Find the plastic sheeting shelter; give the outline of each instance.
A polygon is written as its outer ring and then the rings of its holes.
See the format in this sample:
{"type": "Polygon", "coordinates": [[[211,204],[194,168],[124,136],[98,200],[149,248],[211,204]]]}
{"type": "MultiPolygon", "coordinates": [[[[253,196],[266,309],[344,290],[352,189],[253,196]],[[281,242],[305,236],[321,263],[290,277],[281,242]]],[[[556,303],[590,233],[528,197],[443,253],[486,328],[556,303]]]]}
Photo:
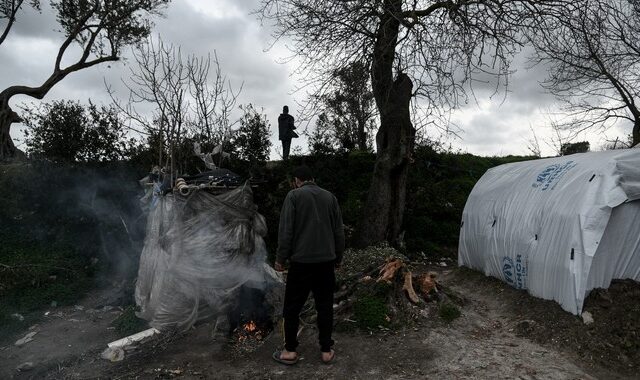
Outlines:
{"type": "Polygon", "coordinates": [[[526,290],[533,296],[557,301],[565,311],[580,315],[585,298],[592,288],[608,288],[613,279],[631,279],[640,282],[640,148],[612,151],[596,152],[507,164],[490,169],[474,187],[464,208],[459,243],[459,265],[473,268],[500,279],[517,288],[526,290]]]}
{"type": "Polygon", "coordinates": [[[141,256],[135,295],[136,302],[140,309],[138,316],[149,321],[150,325],[161,330],[168,329],[186,330],[198,320],[211,317],[225,317],[240,301],[242,287],[261,290],[266,296],[267,307],[272,307],[275,314],[283,292],[283,283],[274,270],[266,264],[266,250],[263,236],[267,233],[265,219],[257,212],[250,185],[245,185],[221,194],[214,194],[204,190],[195,190],[187,196],[182,196],[177,193],[160,197],[148,216],[146,240],[141,256]]]}

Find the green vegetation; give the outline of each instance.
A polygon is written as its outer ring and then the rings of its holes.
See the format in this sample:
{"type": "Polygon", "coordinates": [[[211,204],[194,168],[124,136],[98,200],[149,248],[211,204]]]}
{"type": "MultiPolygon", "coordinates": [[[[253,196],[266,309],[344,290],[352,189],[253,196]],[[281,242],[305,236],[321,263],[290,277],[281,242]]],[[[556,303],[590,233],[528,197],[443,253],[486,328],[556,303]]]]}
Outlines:
{"type": "Polygon", "coordinates": [[[447,323],[450,323],[462,315],[458,307],[452,303],[448,302],[445,302],[440,305],[438,310],[438,314],[442,320],[443,320],[447,323]]]}
{"type": "Polygon", "coordinates": [[[123,336],[127,336],[142,331],[148,327],[148,322],[139,318],[135,314],[138,310],[136,306],[131,305],[126,307],[121,315],[110,324],[114,327],[116,331],[123,336]]]}
{"type": "MultiPolygon", "coordinates": [[[[439,152],[428,146],[418,146],[416,150],[413,164],[411,168],[407,190],[407,207],[404,220],[405,232],[405,253],[410,257],[419,252],[431,257],[439,257],[455,255],[459,235],[460,221],[466,200],[474,185],[489,168],[506,163],[533,159],[533,157],[510,156],[504,157],[480,157],[469,154],[439,152]]],[[[292,156],[289,161],[261,172],[267,183],[256,190],[256,199],[260,212],[266,216],[270,228],[267,243],[271,255],[277,246],[277,229],[279,213],[283,198],[290,189],[286,179],[292,168],[298,165],[305,164],[311,167],[319,185],[333,192],[339,200],[347,230],[348,245],[351,232],[361,220],[362,210],[365,204],[375,160],[375,154],[369,152],[353,151],[349,153],[325,155],[319,154],[308,156],[292,156]]]]}
{"type": "MultiPolygon", "coordinates": [[[[0,198],[0,283],[0,335],[27,327],[41,315],[39,311],[55,302],[59,305],[74,304],[106,273],[129,277],[135,276],[145,230],[145,219],[140,210],[137,200],[141,193],[137,180],[145,175],[145,168],[132,169],[133,163],[85,164],[60,165],[40,162],[0,165],[0,186],[7,196],[0,198]],[[24,322],[11,315],[16,313],[24,315],[24,322]]],[[[528,157],[485,158],[467,154],[439,153],[428,147],[418,147],[411,171],[405,220],[406,229],[404,255],[411,257],[455,255],[460,221],[466,198],[476,182],[488,168],[504,163],[526,159],[528,157]]],[[[289,161],[265,168],[243,161],[230,162],[229,168],[244,176],[264,181],[255,191],[255,200],[269,227],[266,243],[272,260],[277,244],[277,228],[282,201],[290,189],[287,177],[293,167],[304,163],[313,168],[318,183],[334,193],[341,204],[348,239],[360,220],[376,155],[369,152],[353,151],[349,153],[327,155],[293,156],[289,161]]],[[[390,289],[376,285],[359,294],[360,299],[354,306],[357,322],[354,327],[366,328],[389,327],[386,302],[390,289]]],[[[372,257],[379,264],[395,250],[387,246],[370,247],[365,258],[356,254],[346,255],[342,275],[347,276],[356,272],[355,268],[372,265],[372,257]]],[[[122,331],[140,330],[132,309],[115,326],[122,331]]],[[[456,319],[455,307],[442,306],[441,315],[445,320],[456,319]]]]}
{"type": "Polygon", "coordinates": [[[356,325],[360,328],[365,329],[376,329],[380,327],[389,327],[390,323],[390,311],[388,307],[388,300],[393,289],[392,285],[383,282],[376,283],[371,286],[360,288],[354,295],[355,301],[353,307],[353,314],[356,321],[356,325]]]}
{"type": "Polygon", "coordinates": [[[28,236],[2,228],[0,234],[0,265],[0,338],[14,330],[29,326],[35,316],[31,314],[48,305],[62,305],[73,304],[90,286],[94,272],[89,260],[67,244],[54,242],[50,244],[39,242],[28,236]],[[20,320],[21,315],[25,320],[20,320]]]}
{"type": "Polygon", "coordinates": [[[100,271],[112,273],[116,272],[120,275],[135,273],[137,260],[127,259],[128,255],[134,256],[140,245],[135,243],[142,228],[136,228],[134,208],[129,202],[131,187],[138,187],[133,179],[139,177],[119,168],[94,168],[35,163],[31,164],[0,164],[0,187],[6,195],[0,199],[0,297],[0,339],[37,322],[42,308],[74,304],[96,283],[100,271]]]}
{"type": "Polygon", "coordinates": [[[385,327],[389,325],[389,321],[387,320],[389,311],[385,300],[377,297],[369,296],[364,296],[356,301],[354,305],[354,315],[357,324],[360,328],[371,329],[375,329],[380,326],[385,327]]]}

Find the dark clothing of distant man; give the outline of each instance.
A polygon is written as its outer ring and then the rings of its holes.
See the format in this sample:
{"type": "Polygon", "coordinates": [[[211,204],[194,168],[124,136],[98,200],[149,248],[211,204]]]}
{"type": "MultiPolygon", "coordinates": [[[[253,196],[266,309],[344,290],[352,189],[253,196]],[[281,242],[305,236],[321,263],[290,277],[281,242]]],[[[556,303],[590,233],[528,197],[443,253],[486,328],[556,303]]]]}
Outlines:
{"type": "Polygon", "coordinates": [[[340,267],[345,246],[343,222],[340,208],[336,197],[330,192],[321,188],[315,183],[310,168],[303,166],[295,169],[293,173],[296,189],[290,191],[285,198],[280,217],[276,263],[276,270],[282,271],[287,259],[290,263],[286,286],[283,313],[284,321],[285,349],[276,355],[282,357],[297,358],[296,349],[298,345],[297,337],[300,313],[310,293],[314,294],[322,362],[329,363],[334,357],[332,334],[333,324],[333,295],[335,288],[335,269],[340,267]]]}
{"type": "Polygon", "coordinates": [[[288,159],[290,150],[291,142],[292,138],[299,136],[293,131],[297,128],[294,125],[294,120],[293,116],[289,115],[289,111],[288,106],[283,106],[283,113],[278,116],[279,140],[283,141],[282,142],[283,148],[283,159],[286,160],[288,159]]]}

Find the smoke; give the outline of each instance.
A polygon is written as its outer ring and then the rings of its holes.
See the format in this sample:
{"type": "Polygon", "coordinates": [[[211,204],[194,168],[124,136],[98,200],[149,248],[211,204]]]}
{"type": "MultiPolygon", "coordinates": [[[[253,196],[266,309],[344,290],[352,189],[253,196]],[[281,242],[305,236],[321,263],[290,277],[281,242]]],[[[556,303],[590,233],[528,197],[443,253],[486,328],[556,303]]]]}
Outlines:
{"type": "Polygon", "coordinates": [[[282,294],[282,282],[266,263],[267,253],[263,238],[267,232],[265,220],[257,211],[250,186],[247,185],[215,195],[203,190],[196,191],[186,197],[171,194],[161,198],[149,215],[146,240],[140,261],[140,267],[136,290],[136,302],[141,308],[140,316],[159,329],[173,329],[186,330],[199,320],[214,317],[227,316],[235,310],[239,304],[248,304],[249,309],[259,309],[261,305],[252,305],[253,302],[261,302],[250,288],[264,295],[268,303],[265,307],[272,306],[277,298],[272,294],[282,294]]]}
{"type": "Polygon", "coordinates": [[[0,186],[6,194],[0,200],[0,235],[4,243],[1,262],[11,269],[4,272],[8,277],[0,278],[0,283],[8,284],[16,296],[19,289],[36,294],[35,301],[49,302],[53,301],[72,302],[96,286],[114,288],[114,283],[120,284],[118,291],[104,293],[106,304],[132,303],[133,284],[144,239],[145,218],[139,206],[138,199],[142,194],[137,181],[141,177],[141,173],[124,164],[94,165],[65,165],[34,161],[25,163],[4,164],[0,166],[0,186]],[[126,292],[127,284],[131,290],[128,298],[126,292]]]}

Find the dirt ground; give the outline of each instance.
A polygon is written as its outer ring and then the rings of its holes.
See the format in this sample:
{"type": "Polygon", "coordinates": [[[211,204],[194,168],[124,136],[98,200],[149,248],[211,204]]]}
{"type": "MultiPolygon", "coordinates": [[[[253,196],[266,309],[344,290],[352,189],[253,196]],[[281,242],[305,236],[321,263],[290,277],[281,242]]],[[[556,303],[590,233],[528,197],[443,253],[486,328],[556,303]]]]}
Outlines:
{"type": "Polygon", "coordinates": [[[625,379],[637,378],[637,351],[629,337],[635,336],[637,324],[627,323],[624,315],[611,311],[619,293],[630,299],[628,306],[630,313],[640,314],[633,304],[639,305],[633,284],[617,285],[604,296],[598,293],[587,301],[586,310],[592,310],[595,322],[587,327],[579,318],[564,312],[554,303],[533,298],[502,283],[468,270],[437,266],[429,269],[438,270],[441,283],[463,297],[462,316],[448,325],[432,313],[416,326],[400,330],[335,334],[337,358],[332,365],[321,364],[314,326],[307,326],[301,334],[300,363],[289,367],[274,362],[270,355],[282,344],[282,338],[276,330],[253,350],[242,350],[243,346],[218,335],[213,338],[211,324],[201,324],[179,338],[150,343],[126,354],[124,361],[112,363],[98,357],[109,342],[119,338],[109,325],[122,311],[109,307],[113,296],[108,292],[97,292],[76,307],[57,308],[30,330],[0,344],[0,378],[39,379],[86,379],[101,378],[124,379],[289,379],[308,378],[331,379],[451,379],[625,379]],[[13,342],[31,331],[37,332],[32,341],[16,347],[13,342]],[[619,324],[615,339],[603,336],[606,325],[619,324]],[[610,314],[617,315],[618,320],[612,322],[610,314]],[[27,368],[21,372],[15,369],[22,365],[27,368]]]}

